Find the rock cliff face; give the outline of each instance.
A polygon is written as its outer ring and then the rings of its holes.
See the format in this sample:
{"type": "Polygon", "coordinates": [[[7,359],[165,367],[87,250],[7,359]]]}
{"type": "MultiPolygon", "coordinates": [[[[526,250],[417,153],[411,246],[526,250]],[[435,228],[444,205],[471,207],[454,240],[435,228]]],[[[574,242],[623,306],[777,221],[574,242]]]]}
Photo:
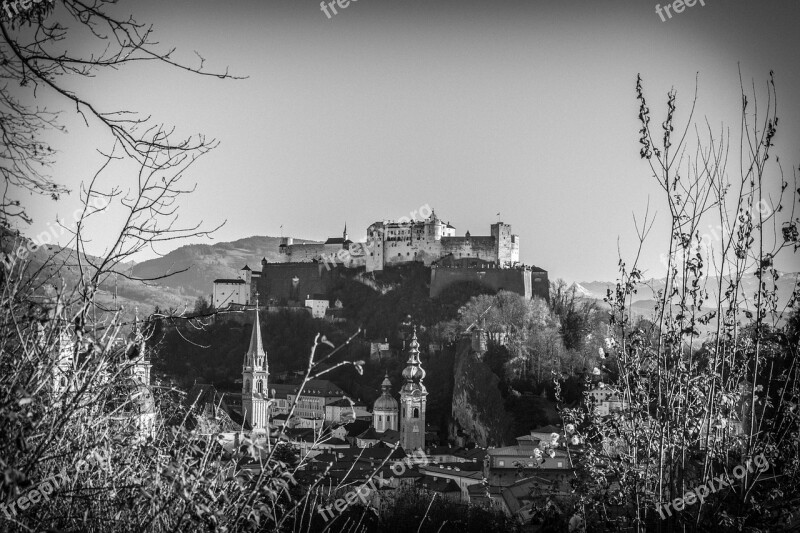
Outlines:
{"type": "Polygon", "coordinates": [[[466,339],[460,342],[457,350],[454,368],[454,385],[452,405],[452,413],[451,438],[455,438],[456,432],[460,429],[472,441],[483,447],[503,444],[503,439],[510,427],[512,420],[505,410],[503,400],[498,387],[499,379],[472,351],[470,341],[466,339]]]}

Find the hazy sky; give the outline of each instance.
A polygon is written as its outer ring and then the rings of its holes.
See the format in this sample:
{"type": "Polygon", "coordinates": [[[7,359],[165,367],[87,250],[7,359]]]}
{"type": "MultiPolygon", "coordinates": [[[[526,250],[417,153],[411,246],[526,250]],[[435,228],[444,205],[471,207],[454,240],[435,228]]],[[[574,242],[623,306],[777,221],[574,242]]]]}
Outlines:
{"type": "MultiPolygon", "coordinates": [[[[339,235],[346,221],[351,239],[361,240],[369,223],[386,218],[396,219],[427,204],[457,228],[457,234],[487,235],[497,213],[521,236],[521,260],[549,270],[550,278],[615,280],[619,247],[626,259],[635,251],[634,215],[641,219],[648,201],[659,217],[642,260],[651,275],[660,275],[659,255],[665,235],[666,206],[639,152],[635,79],[640,72],[658,125],[669,88],[678,91],[678,116],[685,119],[699,73],[697,117],[718,129],[725,123],[738,132],[740,104],[739,73],[762,92],[771,69],[776,73],[780,122],[776,148],[788,172],[800,162],[800,4],[795,0],[775,1],[707,0],[662,23],[651,0],[509,1],[357,0],[328,20],[316,0],[235,1],[123,2],[121,8],[154,25],[159,42],[179,49],[176,57],[192,63],[196,49],[211,68],[249,77],[233,82],[199,77],[150,64],[134,66],[75,83],[105,110],[128,109],[152,115],[154,120],[177,126],[177,133],[203,133],[220,141],[220,147],[198,161],[186,177],[198,185],[183,207],[187,222],[202,219],[210,225],[228,220],[215,239],[225,241],[253,235],[285,235],[316,240],[339,235]]],[[[110,146],[108,134],[93,123],[87,128],[63,102],[43,92],[39,98],[53,108],[62,107],[69,134],[52,137],[60,153],[54,177],[73,188],[96,171],[95,148],[110,146]]],[[[40,232],[49,221],[72,212],[74,198],[59,204],[39,198],[27,199],[36,221],[28,233],[40,232]]],[[[129,183],[131,175],[106,175],[106,183],[129,183]]],[[[102,230],[114,230],[111,218],[102,230]]],[[[797,264],[778,265],[796,271],[797,264]]]]}

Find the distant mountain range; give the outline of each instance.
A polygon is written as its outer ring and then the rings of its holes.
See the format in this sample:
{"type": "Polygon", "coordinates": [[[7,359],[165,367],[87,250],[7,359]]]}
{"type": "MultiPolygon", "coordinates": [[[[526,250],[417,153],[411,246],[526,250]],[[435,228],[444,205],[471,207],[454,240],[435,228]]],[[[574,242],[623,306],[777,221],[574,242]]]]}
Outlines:
{"type": "MultiPolygon", "coordinates": [[[[632,308],[645,316],[655,308],[658,292],[664,290],[666,283],[666,278],[646,280],[632,296],[632,308]]],[[[593,281],[576,283],[577,288],[582,297],[590,299],[603,300],[606,296],[608,290],[614,290],[615,282],[593,281]]],[[[780,276],[776,283],[777,288],[778,302],[780,306],[785,306],[790,299],[800,277],[800,273],[780,272],[780,276]]],[[[753,274],[748,274],[742,277],[741,286],[745,301],[751,304],[759,286],[759,279],[753,274]]],[[[718,277],[709,277],[704,287],[711,302],[716,301],[718,289],[718,277]]],[[[723,293],[728,286],[723,281],[723,293]]]]}

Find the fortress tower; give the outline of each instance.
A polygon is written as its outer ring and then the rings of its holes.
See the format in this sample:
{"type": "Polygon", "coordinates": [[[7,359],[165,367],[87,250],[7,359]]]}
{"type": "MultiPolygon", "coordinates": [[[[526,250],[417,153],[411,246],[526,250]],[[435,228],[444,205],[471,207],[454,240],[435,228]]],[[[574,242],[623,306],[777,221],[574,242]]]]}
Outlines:
{"type": "Polygon", "coordinates": [[[243,374],[242,409],[246,420],[254,431],[268,429],[268,410],[269,406],[268,395],[268,377],[269,377],[267,356],[263,348],[260,328],[258,304],[258,294],[256,294],[256,301],[254,322],[249,347],[244,359],[243,374]]]}
{"type": "Polygon", "coordinates": [[[414,328],[412,340],[409,345],[409,357],[407,365],[402,374],[405,381],[400,393],[401,417],[400,431],[401,435],[400,444],[407,453],[419,449],[425,449],[425,416],[427,391],[422,382],[426,372],[422,369],[419,357],[419,344],[417,340],[416,328],[414,328]]]}
{"type": "Polygon", "coordinates": [[[506,268],[515,266],[519,261],[519,236],[511,233],[511,225],[499,222],[491,225],[491,235],[495,240],[495,250],[497,265],[501,268],[506,268]]]}

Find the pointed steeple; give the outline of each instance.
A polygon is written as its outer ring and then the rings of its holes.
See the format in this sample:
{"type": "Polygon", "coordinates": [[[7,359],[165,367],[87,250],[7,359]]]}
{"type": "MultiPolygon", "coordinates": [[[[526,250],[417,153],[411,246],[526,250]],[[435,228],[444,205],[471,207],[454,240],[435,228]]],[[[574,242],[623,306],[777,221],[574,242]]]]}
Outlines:
{"type": "Polygon", "coordinates": [[[346,241],[348,240],[347,226],[345,221],[343,233],[343,240],[346,241]]]}
{"type": "Polygon", "coordinates": [[[263,347],[262,337],[260,327],[259,312],[258,291],[256,297],[255,314],[253,327],[249,347],[245,357],[245,367],[267,370],[266,354],[263,347]]]}

